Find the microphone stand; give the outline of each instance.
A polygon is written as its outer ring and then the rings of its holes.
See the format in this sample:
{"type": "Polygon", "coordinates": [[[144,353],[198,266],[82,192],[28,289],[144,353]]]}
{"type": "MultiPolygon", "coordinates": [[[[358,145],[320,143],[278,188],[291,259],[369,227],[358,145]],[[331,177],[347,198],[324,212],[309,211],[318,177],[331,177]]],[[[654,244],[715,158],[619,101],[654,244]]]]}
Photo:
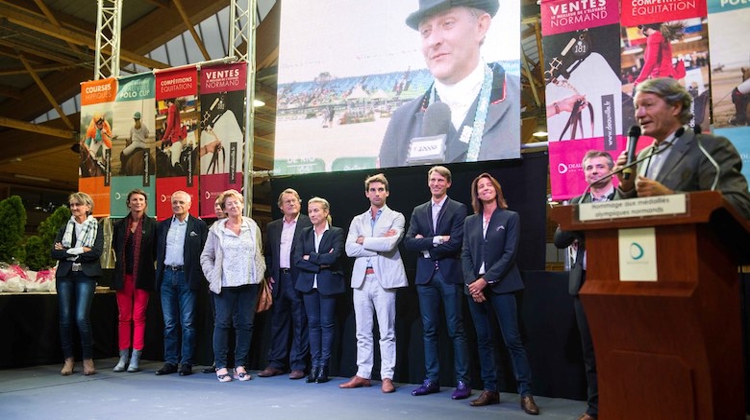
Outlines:
{"type": "Polygon", "coordinates": [[[587,194],[593,185],[603,180],[609,179],[621,173],[625,170],[637,165],[640,163],[666,151],[671,147],[672,147],[676,140],[683,135],[685,130],[684,127],[680,127],[675,133],[674,139],[666,145],[663,149],[659,150],[652,149],[652,152],[645,156],[628,164],[609,174],[587,185],[587,186],[582,195],[587,194]]]}

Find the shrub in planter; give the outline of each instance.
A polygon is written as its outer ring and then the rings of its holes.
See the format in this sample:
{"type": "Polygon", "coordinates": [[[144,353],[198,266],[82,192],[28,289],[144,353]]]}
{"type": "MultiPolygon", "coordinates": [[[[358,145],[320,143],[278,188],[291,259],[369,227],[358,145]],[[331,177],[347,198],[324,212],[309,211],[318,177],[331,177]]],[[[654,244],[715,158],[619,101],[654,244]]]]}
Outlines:
{"type": "Polygon", "coordinates": [[[4,200],[0,201],[0,262],[14,263],[14,260],[24,260],[24,251],[23,244],[27,215],[21,199],[19,196],[14,195],[4,200]]]}
{"type": "Polygon", "coordinates": [[[28,238],[25,245],[26,255],[25,263],[31,270],[38,271],[50,268],[54,266],[56,262],[51,256],[51,252],[57,232],[70,219],[71,215],[70,210],[65,206],[60,206],[51,215],[40,224],[38,230],[39,234],[28,238]]]}

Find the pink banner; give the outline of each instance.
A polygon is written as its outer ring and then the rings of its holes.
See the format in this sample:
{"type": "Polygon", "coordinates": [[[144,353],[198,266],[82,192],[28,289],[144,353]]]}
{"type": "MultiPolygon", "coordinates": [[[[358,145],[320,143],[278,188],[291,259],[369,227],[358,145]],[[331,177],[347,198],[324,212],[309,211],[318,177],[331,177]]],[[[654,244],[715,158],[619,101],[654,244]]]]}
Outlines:
{"type": "Polygon", "coordinates": [[[200,182],[201,186],[200,209],[201,217],[215,218],[214,205],[216,197],[222,192],[229,189],[242,190],[242,174],[244,150],[244,106],[246,90],[247,63],[237,63],[235,64],[205,67],[201,68],[201,102],[204,106],[200,121],[200,182]]]}
{"type": "MultiPolygon", "coordinates": [[[[602,138],[590,139],[556,142],[549,142],[550,176],[552,195],[553,200],[566,200],[582,194],[588,186],[585,180],[582,164],[583,156],[590,150],[605,150],[602,138]]],[[[622,136],[617,136],[617,149],[608,151],[615,161],[621,152],[625,148],[627,139],[622,136]]],[[[640,149],[647,146],[647,142],[639,142],[640,149]]],[[[616,178],[613,183],[617,185],[616,178]]]]}
{"type": "Polygon", "coordinates": [[[541,3],[542,30],[543,36],[591,28],[611,24],[619,23],[618,7],[618,2],[614,1],[600,0],[548,0],[541,3]]]}

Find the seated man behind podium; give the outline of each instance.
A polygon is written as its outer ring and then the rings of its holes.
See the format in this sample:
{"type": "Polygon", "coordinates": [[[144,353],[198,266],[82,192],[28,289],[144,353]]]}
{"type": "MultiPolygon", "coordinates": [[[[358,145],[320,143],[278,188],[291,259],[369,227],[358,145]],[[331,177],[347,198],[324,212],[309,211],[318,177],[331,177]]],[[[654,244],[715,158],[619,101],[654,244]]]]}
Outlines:
{"type": "MultiPolygon", "coordinates": [[[[620,182],[615,198],[646,197],[693,191],[714,190],[722,192],[724,196],[744,218],[750,219],[750,195],[747,181],[741,172],[742,166],[741,156],[727,138],[696,133],[684,127],[691,119],[690,107],[692,99],[690,95],[676,80],[669,78],[649,79],[637,86],[635,97],[635,117],[644,135],[655,138],[655,143],[639,152],[638,159],[645,158],[634,171],[638,175],[627,180],[618,172],[620,182]]],[[[624,151],[618,158],[614,171],[623,169],[627,161],[627,155],[624,151]]]]}
{"type": "Polygon", "coordinates": [[[432,163],[519,158],[520,121],[519,108],[520,84],[518,76],[508,75],[502,65],[484,63],[480,50],[499,6],[498,0],[419,0],[419,9],[407,17],[406,24],[420,34],[422,51],[426,65],[435,81],[425,94],[405,104],[396,110],[386,130],[379,157],[381,168],[426,163],[411,154],[420,155],[416,148],[434,146],[434,143],[411,141],[437,129],[433,125],[444,127],[436,131],[447,130],[443,152],[428,159],[432,163]],[[436,102],[442,102],[448,105],[450,113],[423,125],[427,108],[436,102]]]}

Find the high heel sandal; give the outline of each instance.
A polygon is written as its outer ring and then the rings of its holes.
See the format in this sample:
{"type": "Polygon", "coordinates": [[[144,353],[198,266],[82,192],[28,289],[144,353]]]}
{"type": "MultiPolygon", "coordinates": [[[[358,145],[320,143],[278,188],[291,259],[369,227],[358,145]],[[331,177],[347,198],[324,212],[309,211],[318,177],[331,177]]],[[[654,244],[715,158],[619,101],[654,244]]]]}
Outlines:
{"type": "Polygon", "coordinates": [[[217,379],[220,382],[228,382],[232,381],[232,377],[228,372],[227,368],[223,368],[216,371],[217,379]]]}
{"type": "Polygon", "coordinates": [[[234,369],[235,374],[234,378],[239,380],[240,381],[248,381],[252,379],[252,376],[246,371],[244,366],[239,366],[234,369]]]}

